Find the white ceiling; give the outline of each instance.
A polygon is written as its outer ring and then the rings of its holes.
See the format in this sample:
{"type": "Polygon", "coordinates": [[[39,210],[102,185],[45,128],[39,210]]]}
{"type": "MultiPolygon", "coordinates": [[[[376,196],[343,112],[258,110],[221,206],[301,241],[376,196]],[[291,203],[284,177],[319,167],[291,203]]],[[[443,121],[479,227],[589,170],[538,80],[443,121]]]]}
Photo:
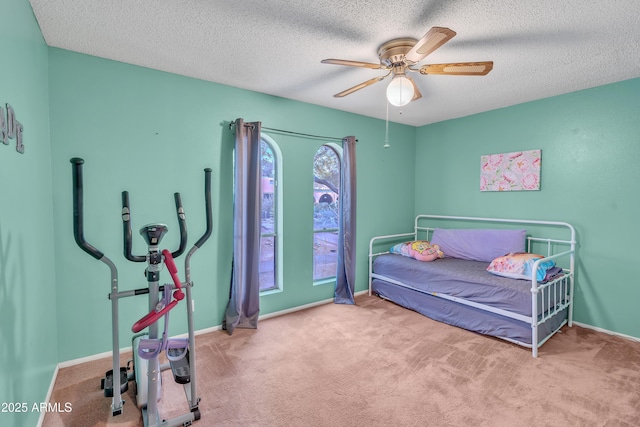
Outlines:
{"type": "Polygon", "coordinates": [[[321,64],[321,59],[334,58],[378,63],[377,48],[388,40],[400,37],[420,38],[433,26],[449,27],[458,33],[454,38],[425,59],[420,64],[494,60],[494,68],[487,76],[464,76],[412,75],[424,97],[403,107],[390,107],[390,121],[419,126],[640,76],[640,0],[356,0],[243,0],[30,0],[47,45],[123,62],[383,119],[386,113],[385,92],[389,79],[339,99],[331,95],[386,72],[378,70],[321,64]]]}

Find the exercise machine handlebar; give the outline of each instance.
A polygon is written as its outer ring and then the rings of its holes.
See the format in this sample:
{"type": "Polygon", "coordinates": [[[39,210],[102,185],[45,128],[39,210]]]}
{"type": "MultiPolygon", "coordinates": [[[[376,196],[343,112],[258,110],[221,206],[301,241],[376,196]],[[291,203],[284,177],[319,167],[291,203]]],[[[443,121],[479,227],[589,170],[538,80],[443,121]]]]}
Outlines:
{"type": "Polygon", "coordinates": [[[173,256],[166,248],[161,252],[164,256],[164,262],[171,276],[176,287],[176,291],[174,293],[174,297],[179,300],[182,300],[184,296],[182,292],[182,287],[181,282],[178,276],[177,268],[174,261],[173,256]]]}
{"type": "Polygon", "coordinates": [[[211,192],[211,178],[212,168],[204,168],[205,176],[205,196],[206,218],[206,231],[195,244],[194,247],[200,248],[208,239],[211,235],[212,231],[212,215],[211,192]]]}
{"type": "Polygon", "coordinates": [[[134,324],[131,329],[133,333],[137,333],[156,322],[159,318],[163,316],[176,306],[179,301],[175,299],[159,311],[152,311],[146,315],[134,324]]]}
{"type": "Polygon", "coordinates": [[[176,192],[174,195],[175,202],[177,215],[179,224],[180,236],[180,242],[178,250],[171,253],[173,258],[180,256],[186,248],[187,244],[187,233],[185,217],[184,209],[183,208],[180,193],[176,192]]]}
{"type": "Polygon", "coordinates": [[[73,192],[73,224],[75,241],[81,249],[99,261],[105,255],[99,250],[85,240],[83,228],[83,181],[82,166],[85,161],[81,158],[73,158],[69,160],[72,164],[73,192]]]}
{"type": "MultiPolygon", "coordinates": [[[[135,262],[146,262],[146,256],[133,255],[132,252],[131,212],[128,191],[122,191],[122,213],[123,227],[124,255],[126,259],[135,262]]],[[[180,241],[179,248],[171,254],[174,258],[180,256],[186,248],[187,244],[187,230],[184,210],[182,204],[180,193],[174,193],[174,197],[180,233],[180,241]]]]}
{"type": "Polygon", "coordinates": [[[129,195],[128,191],[122,191],[122,209],[123,231],[124,251],[124,255],[127,260],[135,262],[146,262],[146,256],[132,255],[132,240],[131,221],[130,212],[129,195]]]}
{"type": "Polygon", "coordinates": [[[137,333],[156,322],[159,319],[166,314],[178,304],[184,297],[180,280],[177,274],[177,269],[170,251],[164,249],[162,253],[164,257],[164,262],[171,275],[177,289],[173,293],[173,300],[158,311],[157,309],[151,311],[132,326],[132,332],[137,333]]]}

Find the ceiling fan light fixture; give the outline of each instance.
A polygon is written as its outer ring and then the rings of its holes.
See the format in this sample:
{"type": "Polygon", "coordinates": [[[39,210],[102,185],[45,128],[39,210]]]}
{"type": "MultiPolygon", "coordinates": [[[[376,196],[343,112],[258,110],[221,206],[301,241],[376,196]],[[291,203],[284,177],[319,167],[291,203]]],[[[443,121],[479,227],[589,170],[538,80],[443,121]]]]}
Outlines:
{"type": "Polygon", "coordinates": [[[405,75],[396,75],[387,87],[386,94],[388,102],[393,105],[398,107],[406,105],[414,98],[414,87],[411,81],[405,75]]]}

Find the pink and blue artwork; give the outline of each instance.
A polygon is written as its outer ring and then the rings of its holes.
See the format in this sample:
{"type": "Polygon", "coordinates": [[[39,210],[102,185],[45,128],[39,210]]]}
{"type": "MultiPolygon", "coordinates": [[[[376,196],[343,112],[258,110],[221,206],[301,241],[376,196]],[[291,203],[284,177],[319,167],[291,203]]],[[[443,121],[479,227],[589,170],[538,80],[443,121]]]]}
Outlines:
{"type": "Polygon", "coordinates": [[[527,191],[540,189],[541,149],[536,150],[522,151],[508,153],[485,155],[481,155],[480,191],[527,191]]]}

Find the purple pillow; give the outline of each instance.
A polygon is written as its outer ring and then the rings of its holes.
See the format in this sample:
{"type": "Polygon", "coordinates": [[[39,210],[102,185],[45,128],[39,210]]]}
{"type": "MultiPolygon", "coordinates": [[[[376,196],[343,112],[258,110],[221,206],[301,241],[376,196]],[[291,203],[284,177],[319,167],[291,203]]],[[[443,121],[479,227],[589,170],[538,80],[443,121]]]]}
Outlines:
{"type": "Polygon", "coordinates": [[[433,245],[437,244],[446,257],[451,257],[463,259],[490,262],[494,259],[509,253],[525,252],[526,230],[482,229],[440,229],[436,228],[431,239],[433,245]]]}

